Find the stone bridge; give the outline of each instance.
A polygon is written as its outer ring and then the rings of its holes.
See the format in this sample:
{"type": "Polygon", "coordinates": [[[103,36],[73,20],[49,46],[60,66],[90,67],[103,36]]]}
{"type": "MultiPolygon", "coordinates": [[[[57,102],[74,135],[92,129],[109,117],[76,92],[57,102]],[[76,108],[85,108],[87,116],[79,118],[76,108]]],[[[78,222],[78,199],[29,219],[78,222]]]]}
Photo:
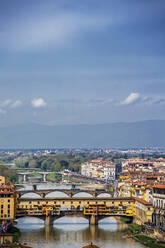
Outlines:
{"type": "Polygon", "coordinates": [[[96,197],[104,193],[109,194],[109,196],[112,196],[112,192],[108,191],[110,190],[101,189],[97,190],[83,189],[75,189],[77,188],[71,189],[44,189],[40,190],[36,188],[35,190],[33,185],[33,189],[31,190],[23,190],[17,191],[17,195],[19,199],[20,198],[24,195],[30,193],[34,193],[38,195],[42,198],[45,198],[49,193],[53,193],[58,192],[65,193],[68,197],[72,197],[77,194],[80,193],[87,193],[91,195],[92,197],[96,197]]]}
{"type": "MultiPolygon", "coordinates": [[[[39,171],[33,170],[35,171],[31,170],[31,171],[22,172],[18,172],[18,175],[21,175],[23,178],[23,184],[26,184],[27,182],[28,175],[29,177],[30,175],[35,173],[43,175],[42,176],[42,180],[43,182],[47,182],[46,178],[48,174],[52,173],[52,172],[46,172],[39,171]]],[[[62,174],[59,172],[53,172],[54,173],[58,174],[62,174]]]]}
{"type": "Polygon", "coordinates": [[[90,198],[86,197],[69,197],[67,198],[57,197],[55,198],[19,198],[17,202],[17,210],[16,217],[18,218],[26,216],[36,217],[40,218],[44,220],[46,224],[52,224],[54,220],[55,220],[64,216],[82,216],[88,219],[90,224],[94,224],[97,225],[99,220],[109,216],[126,216],[132,219],[135,214],[135,199],[131,198],[127,198],[97,197],[90,198]]]}

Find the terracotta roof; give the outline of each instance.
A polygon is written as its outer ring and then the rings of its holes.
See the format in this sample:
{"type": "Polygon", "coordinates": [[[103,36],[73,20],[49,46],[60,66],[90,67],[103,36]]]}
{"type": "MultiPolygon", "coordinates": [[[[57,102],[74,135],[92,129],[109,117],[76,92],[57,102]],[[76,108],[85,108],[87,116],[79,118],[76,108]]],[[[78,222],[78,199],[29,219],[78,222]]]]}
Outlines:
{"type": "Polygon", "coordinates": [[[135,198],[135,200],[143,204],[144,205],[152,205],[152,203],[146,201],[140,198],[135,198]]]}
{"type": "Polygon", "coordinates": [[[128,164],[153,164],[155,162],[147,161],[128,161],[128,164]]]}
{"type": "Polygon", "coordinates": [[[158,185],[154,185],[153,188],[164,189],[165,189],[165,184],[156,184],[158,185]]]}
{"type": "Polygon", "coordinates": [[[160,162],[158,161],[163,162],[161,161],[165,162],[165,158],[159,158],[154,161],[157,161],[160,162]]]}

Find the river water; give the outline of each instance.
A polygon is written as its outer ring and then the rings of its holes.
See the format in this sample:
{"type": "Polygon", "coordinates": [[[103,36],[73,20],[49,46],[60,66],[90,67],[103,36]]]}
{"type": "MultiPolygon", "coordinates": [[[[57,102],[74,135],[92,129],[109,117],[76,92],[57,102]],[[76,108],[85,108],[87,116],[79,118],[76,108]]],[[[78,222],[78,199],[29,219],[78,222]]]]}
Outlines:
{"type": "Polygon", "coordinates": [[[21,234],[20,241],[23,245],[25,243],[30,246],[34,248],[80,248],[92,242],[97,245],[101,248],[111,248],[109,247],[118,248],[143,248],[144,246],[130,239],[125,238],[124,231],[127,227],[127,225],[122,223],[117,223],[116,219],[112,217],[108,217],[100,221],[98,226],[89,226],[88,221],[81,217],[63,217],[55,221],[53,227],[45,226],[43,221],[37,218],[26,217],[18,220],[17,226],[20,230],[21,234]]]}

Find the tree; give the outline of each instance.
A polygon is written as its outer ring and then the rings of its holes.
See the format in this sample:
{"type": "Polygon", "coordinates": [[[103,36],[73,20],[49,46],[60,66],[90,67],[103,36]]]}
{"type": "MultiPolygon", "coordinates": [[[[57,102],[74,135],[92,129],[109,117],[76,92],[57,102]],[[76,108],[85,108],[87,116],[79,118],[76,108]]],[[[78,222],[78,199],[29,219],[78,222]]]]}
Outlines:
{"type": "Polygon", "coordinates": [[[37,160],[33,159],[32,158],[29,162],[29,168],[37,168],[38,167],[38,163],[37,160]]]}
{"type": "Polygon", "coordinates": [[[56,162],[53,167],[53,170],[58,172],[59,171],[61,170],[61,166],[59,162],[56,162]]]}
{"type": "Polygon", "coordinates": [[[43,160],[41,163],[41,169],[45,171],[48,170],[49,164],[47,160],[43,160]]]}
{"type": "Polygon", "coordinates": [[[12,182],[13,183],[17,182],[18,178],[18,175],[15,170],[9,168],[3,165],[0,165],[0,175],[4,176],[7,180],[12,182]]]}
{"type": "Polygon", "coordinates": [[[29,158],[27,157],[20,157],[16,159],[15,160],[16,167],[23,168],[28,168],[29,164],[29,158]]]}
{"type": "Polygon", "coordinates": [[[64,169],[68,169],[69,165],[68,161],[64,160],[61,160],[60,162],[60,166],[64,169]]]}

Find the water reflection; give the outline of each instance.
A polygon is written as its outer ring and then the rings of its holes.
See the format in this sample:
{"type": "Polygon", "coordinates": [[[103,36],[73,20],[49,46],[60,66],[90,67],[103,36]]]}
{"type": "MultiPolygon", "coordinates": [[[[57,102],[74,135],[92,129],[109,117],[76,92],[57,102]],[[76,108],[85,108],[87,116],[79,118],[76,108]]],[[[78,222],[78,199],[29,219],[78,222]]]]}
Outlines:
{"type": "Polygon", "coordinates": [[[78,248],[88,244],[92,241],[94,243],[100,247],[104,248],[108,248],[113,246],[113,248],[140,248],[144,246],[124,238],[124,230],[128,227],[124,224],[118,224],[114,218],[105,218],[104,220],[100,221],[98,226],[89,226],[87,220],[83,218],[77,217],[66,217],[59,219],[55,221],[53,226],[44,226],[43,221],[35,218],[30,218],[26,217],[19,220],[17,225],[21,232],[21,237],[20,242],[26,243],[34,248],[52,248],[56,247],[61,248],[78,248]]]}
{"type": "MultiPolygon", "coordinates": [[[[131,240],[125,239],[123,231],[128,227],[124,224],[118,224],[116,220],[112,217],[108,217],[100,221],[98,226],[89,226],[88,220],[84,218],[80,217],[64,217],[59,219],[55,221],[53,226],[45,226],[43,220],[36,218],[25,217],[18,220],[17,226],[21,232],[21,236],[20,240],[22,243],[26,243],[34,248],[55,248],[53,247],[62,248],[80,248],[90,243],[91,241],[97,245],[101,248],[107,248],[111,247],[116,248],[140,248],[145,247],[131,240]]],[[[40,189],[60,189],[70,189],[72,186],[57,186],[53,184],[45,184],[43,185],[38,185],[37,188],[40,189]]],[[[49,194],[48,193],[48,197],[59,196],[63,196],[61,192],[53,192],[49,194]]],[[[85,197],[87,193],[80,193],[74,196],[85,197]]],[[[33,188],[30,186],[26,186],[25,190],[33,188]]],[[[30,192],[29,197],[33,196],[30,192]]],[[[62,206],[63,211],[66,207],[62,206]]],[[[23,196],[27,197],[27,194],[23,196]]],[[[109,195],[103,195],[108,197],[109,195]]]]}

